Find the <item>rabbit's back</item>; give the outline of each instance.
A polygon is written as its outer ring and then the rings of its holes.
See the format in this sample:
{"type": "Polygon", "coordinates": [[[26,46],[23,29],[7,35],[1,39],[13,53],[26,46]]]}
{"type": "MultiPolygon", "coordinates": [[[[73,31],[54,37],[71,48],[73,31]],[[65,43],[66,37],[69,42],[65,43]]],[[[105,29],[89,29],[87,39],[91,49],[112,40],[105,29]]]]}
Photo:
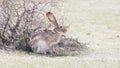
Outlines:
{"type": "Polygon", "coordinates": [[[60,34],[52,31],[50,30],[46,30],[48,31],[44,31],[40,32],[33,37],[31,41],[32,41],[32,48],[33,52],[38,53],[43,53],[47,52],[52,45],[58,43],[60,39],[60,34]]]}
{"type": "Polygon", "coordinates": [[[47,43],[49,47],[53,45],[54,44],[58,43],[60,39],[61,34],[60,36],[60,34],[55,32],[51,30],[47,30],[49,31],[42,32],[40,35],[43,40],[47,43]]]}

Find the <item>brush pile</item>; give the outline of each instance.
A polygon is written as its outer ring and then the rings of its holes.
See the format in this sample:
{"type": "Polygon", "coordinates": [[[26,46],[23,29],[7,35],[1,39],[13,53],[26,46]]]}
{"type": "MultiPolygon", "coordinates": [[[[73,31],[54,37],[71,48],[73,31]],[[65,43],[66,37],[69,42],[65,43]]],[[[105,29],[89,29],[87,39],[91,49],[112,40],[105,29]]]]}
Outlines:
{"type": "Polygon", "coordinates": [[[54,55],[74,55],[79,54],[88,48],[83,44],[80,43],[77,39],[69,38],[68,38],[64,36],[60,41],[58,44],[53,45],[52,49],[51,47],[52,52],[49,54],[54,55]]]}
{"type": "MultiPolygon", "coordinates": [[[[58,8],[59,4],[58,5],[58,0],[18,0],[19,2],[11,0],[2,0],[4,1],[0,3],[0,35],[0,49],[11,50],[20,50],[29,52],[33,52],[30,45],[31,45],[30,42],[32,36],[37,34],[35,33],[37,32],[47,30],[49,31],[51,25],[46,23],[47,22],[45,13],[49,11],[56,11],[53,9],[58,8]]],[[[86,48],[86,47],[76,40],[71,38],[67,38],[66,36],[63,36],[59,43],[56,44],[49,48],[47,55],[67,55],[72,53],[73,52],[79,52],[84,49],[86,48]]],[[[61,20],[57,22],[63,22],[63,16],[62,16],[57,19],[61,20]]]]}

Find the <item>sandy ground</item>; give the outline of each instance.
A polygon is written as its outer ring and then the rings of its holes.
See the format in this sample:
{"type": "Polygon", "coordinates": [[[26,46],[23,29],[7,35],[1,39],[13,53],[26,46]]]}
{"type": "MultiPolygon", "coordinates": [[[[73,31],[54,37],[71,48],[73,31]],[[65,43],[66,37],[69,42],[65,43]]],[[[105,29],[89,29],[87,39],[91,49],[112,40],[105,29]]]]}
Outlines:
{"type": "Polygon", "coordinates": [[[65,9],[61,12],[64,12],[64,17],[66,18],[65,23],[68,24],[72,24],[69,29],[67,34],[66,34],[67,36],[77,38],[82,43],[86,43],[87,47],[92,51],[89,54],[73,56],[54,57],[41,56],[33,54],[19,53],[20,52],[11,53],[7,53],[1,52],[0,55],[0,68],[69,68],[67,67],[72,68],[120,68],[120,0],[66,0],[63,4],[64,7],[62,8],[65,9]]]}

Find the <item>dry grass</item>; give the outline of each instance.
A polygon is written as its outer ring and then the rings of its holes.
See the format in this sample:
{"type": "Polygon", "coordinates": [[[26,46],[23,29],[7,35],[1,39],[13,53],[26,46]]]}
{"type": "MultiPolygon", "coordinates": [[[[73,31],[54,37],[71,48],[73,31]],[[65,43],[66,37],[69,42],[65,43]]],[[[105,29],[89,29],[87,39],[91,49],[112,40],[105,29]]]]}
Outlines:
{"type": "Polygon", "coordinates": [[[65,22],[67,24],[72,24],[69,29],[68,31],[69,31],[66,35],[70,37],[78,38],[82,43],[87,43],[87,45],[91,51],[89,54],[86,54],[74,56],[50,57],[37,55],[33,54],[29,54],[16,52],[8,54],[3,52],[0,53],[0,68],[69,68],[67,67],[72,68],[120,68],[120,27],[119,28],[120,24],[120,0],[66,0],[64,4],[64,11],[61,11],[65,13],[64,17],[67,18],[65,22]]]}

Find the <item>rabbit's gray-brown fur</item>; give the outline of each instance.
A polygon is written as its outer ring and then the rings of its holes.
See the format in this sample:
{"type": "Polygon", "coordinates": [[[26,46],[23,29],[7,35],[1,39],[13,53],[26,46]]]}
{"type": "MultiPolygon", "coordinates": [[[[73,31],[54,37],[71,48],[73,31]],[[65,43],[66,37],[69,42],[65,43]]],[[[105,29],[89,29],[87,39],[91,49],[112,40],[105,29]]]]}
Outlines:
{"type": "Polygon", "coordinates": [[[52,14],[54,13],[48,12],[47,11],[46,15],[51,23],[53,23],[54,27],[54,29],[52,30],[47,30],[47,29],[40,32],[34,36],[31,40],[32,44],[31,42],[31,49],[32,49],[34,53],[41,53],[45,54],[49,51],[50,47],[52,47],[53,44],[57,44],[60,40],[62,34],[60,33],[64,33],[68,31],[67,30],[65,27],[61,26],[59,26],[54,15],[52,14]]]}

